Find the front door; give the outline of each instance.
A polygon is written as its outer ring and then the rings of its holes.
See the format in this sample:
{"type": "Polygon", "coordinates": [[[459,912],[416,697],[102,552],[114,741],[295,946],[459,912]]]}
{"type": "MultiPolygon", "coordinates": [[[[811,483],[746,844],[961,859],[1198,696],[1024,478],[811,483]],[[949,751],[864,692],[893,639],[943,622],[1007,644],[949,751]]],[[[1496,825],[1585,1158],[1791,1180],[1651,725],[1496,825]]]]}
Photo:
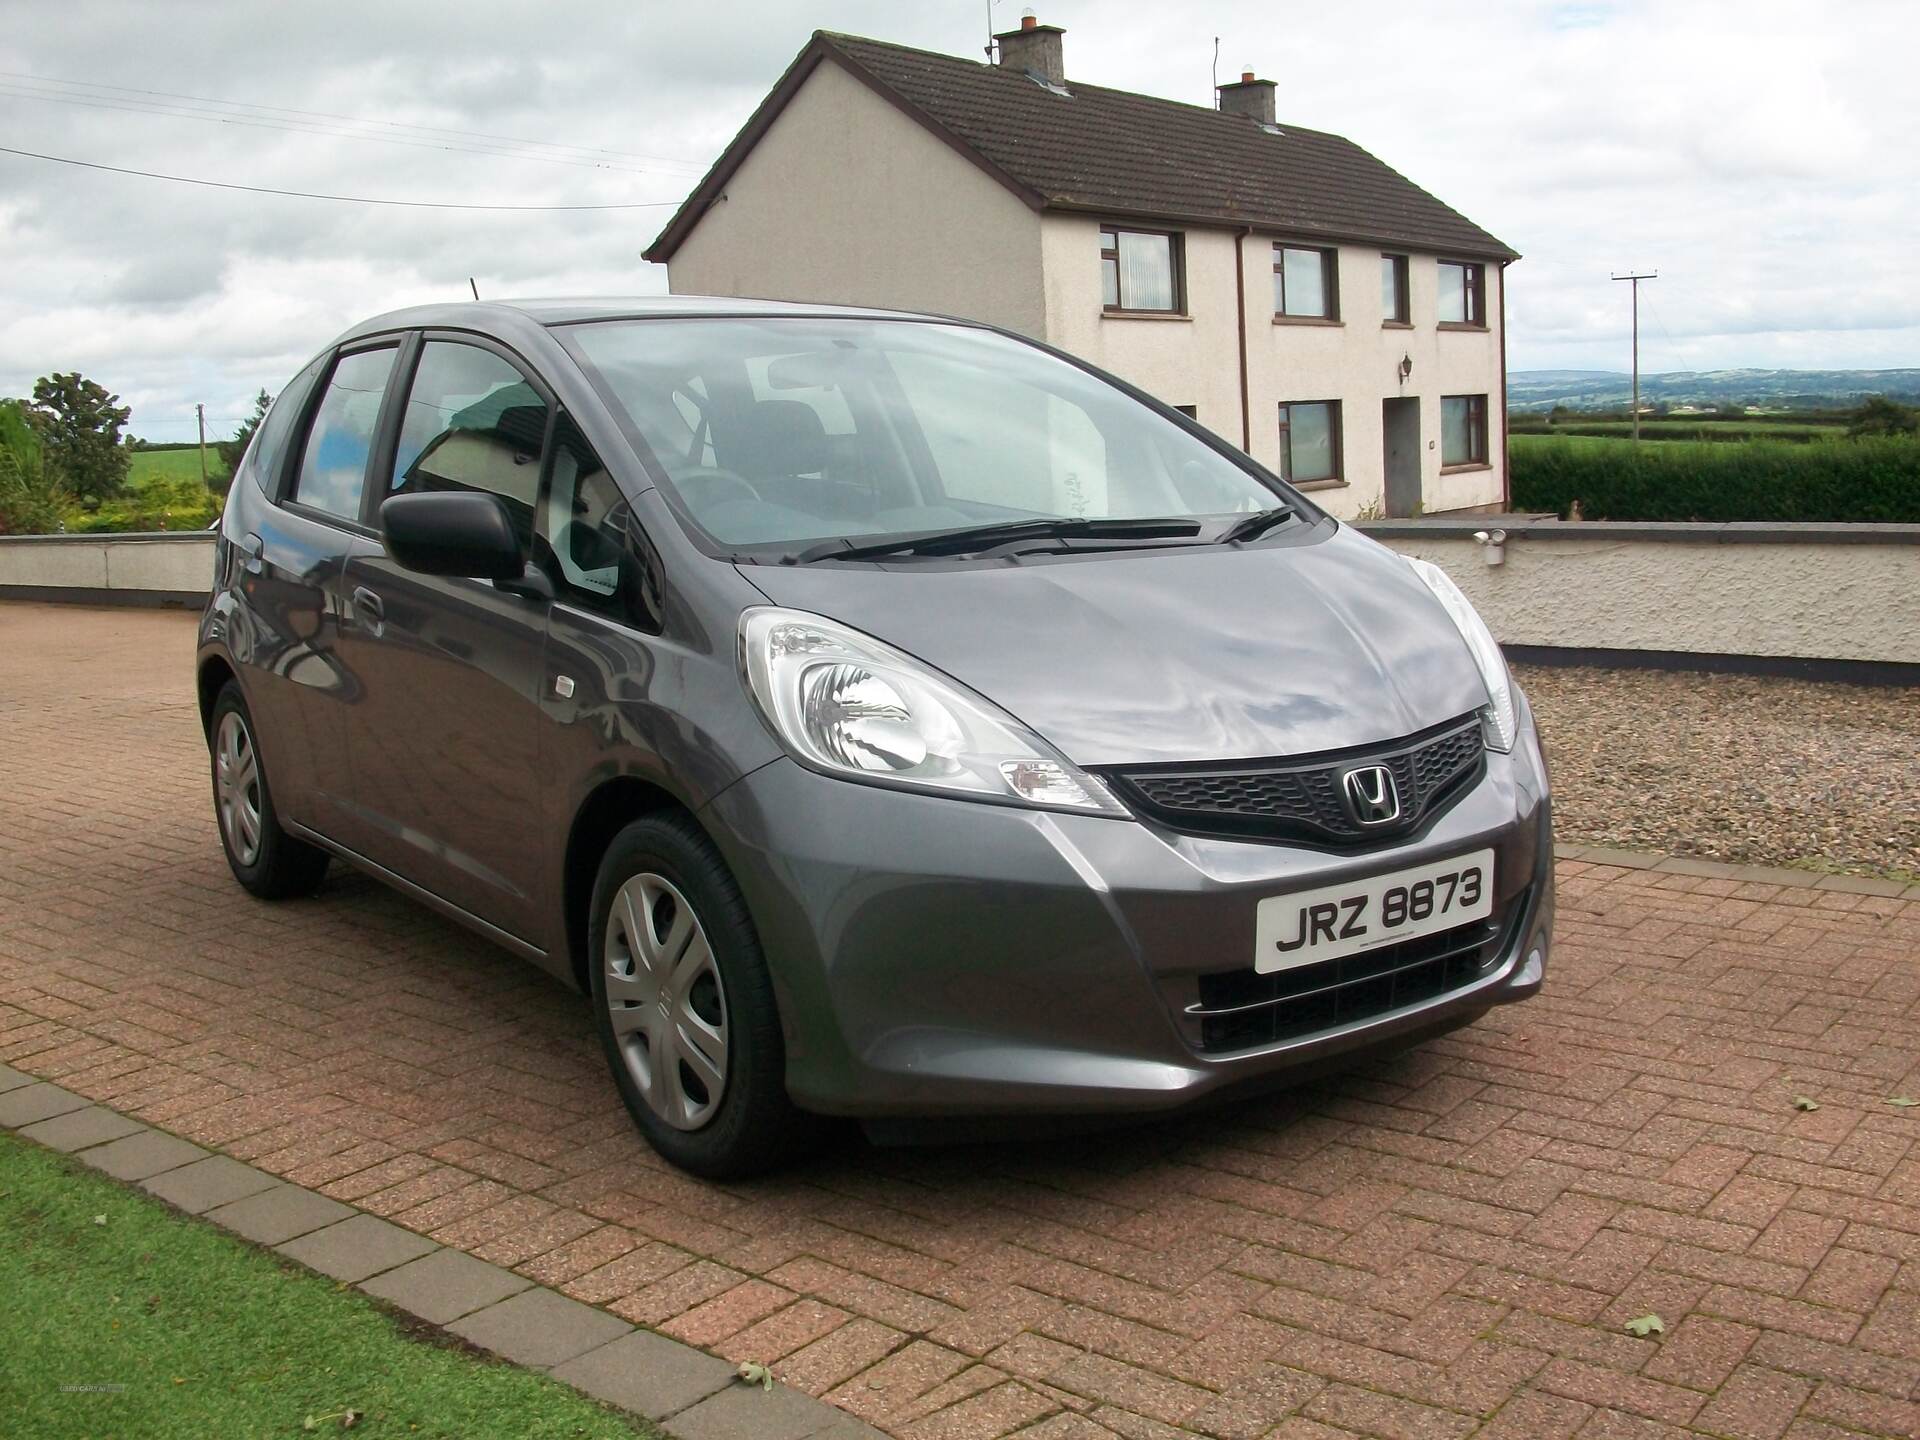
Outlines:
{"type": "Polygon", "coordinates": [[[1413,518],[1422,510],[1420,430],[1420,400],[1413,397],[1385,399],[1383,407],[1385,508],[1387,518],[1413,518]]]}
{"type": "Polygon", "coordinates": [[[348,554],[343,584],[351,617],[341,630],[340,650],[363,693],[352,728],[354,849],[418,886],[532,945],[543,941],[539,884],[546,862],[537,782],[547,602],[497,589],[490,581],[418,575],[395,563],[377,538],[378,502],[390,494],[472,489],[501,496],[524,540],[530,544],[549,406],[543,393],[505,353],[477,342],[429,337],[418,348],[391,465],[375,467],[383,490],[368,510],[377,534],[348,554]]]}

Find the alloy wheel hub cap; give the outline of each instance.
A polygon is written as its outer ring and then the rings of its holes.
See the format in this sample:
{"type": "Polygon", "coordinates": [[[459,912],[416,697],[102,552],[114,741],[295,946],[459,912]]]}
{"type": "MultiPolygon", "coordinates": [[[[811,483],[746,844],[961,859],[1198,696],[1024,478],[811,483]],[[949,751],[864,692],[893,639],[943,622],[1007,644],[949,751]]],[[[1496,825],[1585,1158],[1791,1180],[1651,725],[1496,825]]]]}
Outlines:
{"type": "Polygon", "coordinates": [[[651,1111],[677,1130],[698,1130],[712,1118],[726,1092],[729,1049],[729,1026],[725,990],[708,937],[691,904],[674,884],[657,873],[643,873],[628,880],[615,896],[607,924],[602,962],[608,1015],[626,1071],[651,1111]]]}

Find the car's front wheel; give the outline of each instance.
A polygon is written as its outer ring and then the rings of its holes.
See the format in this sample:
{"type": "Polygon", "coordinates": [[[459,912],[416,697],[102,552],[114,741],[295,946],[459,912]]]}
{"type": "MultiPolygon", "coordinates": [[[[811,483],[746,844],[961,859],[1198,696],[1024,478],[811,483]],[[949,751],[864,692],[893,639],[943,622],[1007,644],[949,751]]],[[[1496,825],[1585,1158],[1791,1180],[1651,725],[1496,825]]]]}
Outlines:
{"type": "Polygon", "coordinates": [[[228,680],[215,701],[209,734],[216,817],[224,851],[232,872],[243,887],[260,898],[277,899],[309,894],[323,881],[330,857],[323,851],[287,833],[280,823],[261,759],[252,717],[236,681],[228,680]]]}
{"type": "Polygon", "coordinates": [[[775,1166],[791,1154],[803,1128],[784,1087],[784,1050],[772,983],[742,895],[709,839],[687,818],[663,815],[640,819],[622,830],[607,849],[594,889],[589,933],[591,988],[597,1023],[616,1084],[642,1133],[664,1157],[688,1171],[712,1178],[737,1178],[775,1166]]]}

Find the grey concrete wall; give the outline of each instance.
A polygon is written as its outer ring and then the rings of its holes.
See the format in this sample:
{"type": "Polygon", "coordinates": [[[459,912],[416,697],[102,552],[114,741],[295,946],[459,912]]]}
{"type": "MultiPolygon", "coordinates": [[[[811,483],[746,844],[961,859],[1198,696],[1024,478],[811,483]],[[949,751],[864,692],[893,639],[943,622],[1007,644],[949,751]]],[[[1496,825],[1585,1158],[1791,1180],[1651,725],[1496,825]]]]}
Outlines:
{"type": "Polygon", "coordinates": [[[1366,523],[1358,527],[1382,543],[1445,568],[1480,611],[1502,644],[1577,649],[1647,651],[1920,664],[1920,526],[1861,525],[1569,523],[1491,516],[1477,519],[1366,523]],[[1491,567],[1474,531],[1506,530],[1503,563],[1491,567]]]}
{"type": "MultiPolygon", "coordinates": [[[[1668,525],[1597,522],[1578,523],[1487,517],[1469,521],[1439,519],[1365,523],[1358,528],[1396,550],[1432,561],[1452,575],[1504,644],[1577,650],[1676,652],[1920,665],[1920,526],[1668,525]],[[1503,564],[1489,567],[1475,530],[1505,529],[1503,564]]],[[[135,536],[0,537],[0,595],[56,596],[136,603],[179,602],[208,593],[213,561],[212,532],[135,536]]]]}
{"type": "Polygon", "coordinates": [[[181,603],[210,593],[215,536],[211,530],[162,534],[0,537],[0,595],[54,598],[94,599],[132,603],[181,603]]]}

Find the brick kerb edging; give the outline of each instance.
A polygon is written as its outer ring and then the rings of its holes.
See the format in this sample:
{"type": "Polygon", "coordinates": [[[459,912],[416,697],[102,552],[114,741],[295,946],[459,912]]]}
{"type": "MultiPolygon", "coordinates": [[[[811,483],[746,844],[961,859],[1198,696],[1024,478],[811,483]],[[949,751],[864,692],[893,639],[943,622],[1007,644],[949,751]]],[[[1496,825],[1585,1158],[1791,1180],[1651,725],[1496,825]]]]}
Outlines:
{"type": "Polygon", "coordinates": [[[1563,843],[1554,846],[1557,860],[1795,888],[1920,901],[1920,884],[1852,874],[1826,874],[1797,868],[1732,864],[1655,852],[1563,843]]]}
{"type": "Polygon", "coordinates": [[[732,1364],[351,1206],[175,1136],[0,1063],[0,1127],[74,1159],[342,1283],[513,1363],[540,1370],[605,1403],[669,1425],[679,1440],[749,1440],[778,1433],[782,1440],[886,1440],[881,1431],[821,1400],[778,1384],[769,1392],[740,1382],[732,1364]]]}

